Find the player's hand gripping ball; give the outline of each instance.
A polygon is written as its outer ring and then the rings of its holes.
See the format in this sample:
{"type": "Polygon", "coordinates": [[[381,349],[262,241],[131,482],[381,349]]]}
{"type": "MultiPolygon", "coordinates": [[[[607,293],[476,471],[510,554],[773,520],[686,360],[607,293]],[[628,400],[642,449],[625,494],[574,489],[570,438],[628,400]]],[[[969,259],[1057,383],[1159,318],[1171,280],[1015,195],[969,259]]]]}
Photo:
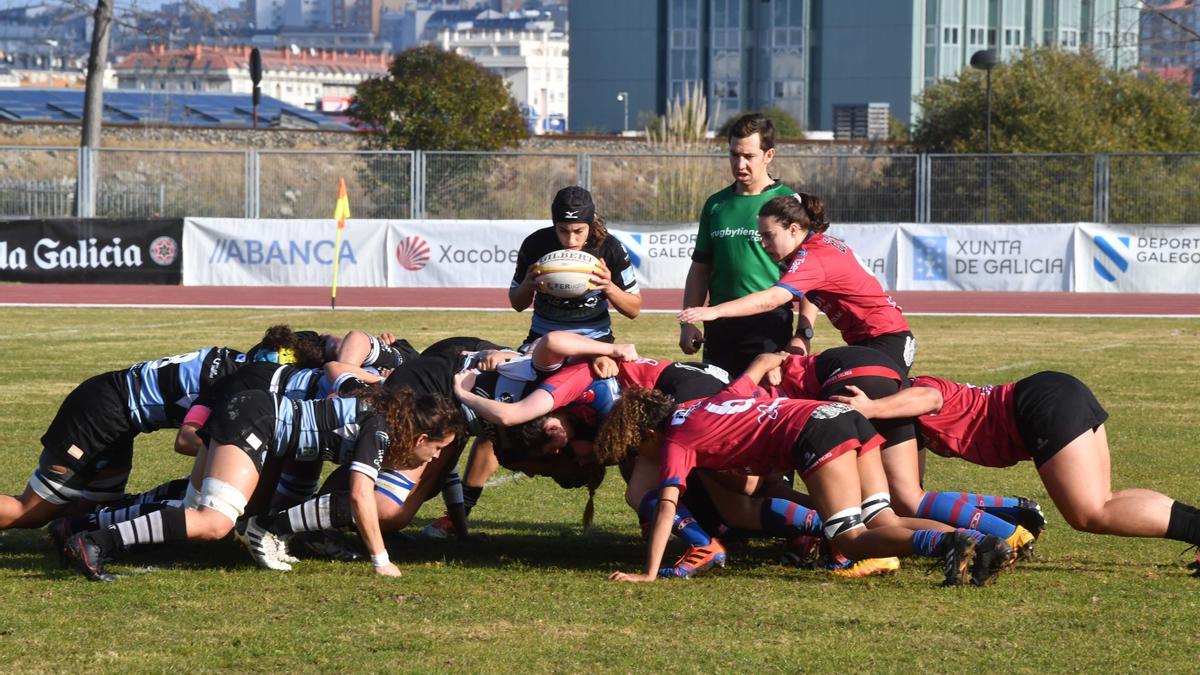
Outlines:
{"type": "Polygon", "coordinates": [[[596,257],[583,251],[563,249],[548,253],[536,262],[541,273],[536,277],[541,291],[560,298],[577,298],[590,291],[590,282],[593,271],[599,268],[601,263],[596,257]]]}

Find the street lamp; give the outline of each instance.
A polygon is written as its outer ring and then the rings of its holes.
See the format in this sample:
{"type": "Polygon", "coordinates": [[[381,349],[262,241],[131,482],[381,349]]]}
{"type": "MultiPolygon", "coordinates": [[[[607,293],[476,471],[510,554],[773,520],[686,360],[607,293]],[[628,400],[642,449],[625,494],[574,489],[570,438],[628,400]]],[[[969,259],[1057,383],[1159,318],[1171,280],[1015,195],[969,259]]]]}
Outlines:
{"type": "Polygon", "coordinates": [[[618,92],[616,99],[618,102],[622,102],[624,107],[622,132],[628,131],[628,115],[629,97],[628,92],[618,92]]]}
{"type": "Polygon", "coordinates": [[[994,50],[979,50],[972,54],[970,61],[971,67],[986,71],[986,125],[985,148],[985,221],[990,221],[990,193],[991,171],[992,135],[992,71],[999,61],[994,50]]]}
{"type": "Polygon", "coordinates": [[[43,42],[50,48],[49,53],[49,69],[52,70],[54,65],[54,57],[55,49],[59,44],[57,40],[49,39],[45,39],[43,42]]]}

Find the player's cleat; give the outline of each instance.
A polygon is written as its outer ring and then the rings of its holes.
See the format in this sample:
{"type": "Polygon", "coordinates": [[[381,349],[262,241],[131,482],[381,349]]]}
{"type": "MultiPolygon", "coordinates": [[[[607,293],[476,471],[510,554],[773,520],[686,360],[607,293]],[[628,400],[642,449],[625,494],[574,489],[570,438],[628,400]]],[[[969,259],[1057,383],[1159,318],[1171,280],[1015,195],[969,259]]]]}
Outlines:
{"type": "Polygon", "coordinates": [[[944,576],[942,586],[948,587],[966,585],[971,576],[972,566],[974,562],[976,545],[973,539],[965,532],[960,530],[949,534],[942,540],[940,553],[942,560],[942,569],[944,576]]]}
{"type": "Polygon", "coordinates": [[[1032,533],[1022,526],[1017,525],[1013,534],[1004,540],[1004,543],[1008,545],[1012,552],[1011,558],[1006,564],[1006,568],[1014,566],[1018,561],[1026,561],[1032,559],[1034,547],[1036,543],[1036,538],[1032,533]]]}
{"type": "Polygon", "coordinates": [[[445,514],[431,522],[421,531],[421,535],[428,538],[439,539],[448,539],[454,532],[453,523],[448,515],[445,514]]]}
{"type": "Polygon", "coordinates": [[[106,572],[103,566],[107,556],[100,546],[94,541],[89,532],[80,532],[72,535],[67,538],[63,546],[64,554],[70,565],[90,580],[107,582],[114,581],[116,577],[106,572]]]}
{"type": "Polygon", "coordinates": [[[727,560],[726,549],[715,538],[706,546],[692,546],[672,567],[660,568],[659,577],[676,578],[689,578],[714,566],[724,567],[727,560]]]}
{"type": "Polygon", "coordinates": [[[789,538],[785,545],[785,551],[780,558],[780,562],[785,565],[812,568],[817,561],[820,551],[821,537],[809,535],[796,535],[789,538]]]}
{"type": "Polygon", "coordinates": [[[1035,500],[1022,497],[1018,499],[1018,504],[1014,519],[1019,526],[1023,527],[1033,535],[1034,539],[1039,538],[1045,530],[1046,523],[1044,514],[1039,504],[1035,500]]]}
{"type": "Polygon", "coordinates": [[[295,537],[293,541],[307,556],[344,562],[356,561],[362,559],[362,555],[352,547],[348,540],[339,532],[321,531],[303,533],[295,537]]]}
{"type": "Polygon", "coordinates": [[[292,565],[280,559],[278,554],[279,544],[278,537],[258,524],[256,517],[249,517],[244,520],[242,527],[234,529],[258,566],[279,571],[291,571],[292,565]]]}
{"type": "Polygon", "coordinates": [[[975,555],[971,570],[971,584],[977,586],[985,586],[991,584],[1014,556],[1014,552],[1004,541],[993,535],[989,535],[975,545],[975,555]]]}
{"type": "Polygon", "coordinates": [[[814,569],[832,572],[847,569],[855,563],[834,550],[825,550],[819,556],[813,566],[814,569]]]}
{"type": "Polygon", "coordinates": [[[69,565],[69,559],[66,553],[65,548],[66,541],[74,532],[72,531],[69,517],[60,517],[50,523],[47,527],[48,534],[52,544],[52,547],[58,559],[61,566],[66,567],[69,565]]]}
{"type": "Polygon", "coordinates": [[[1187,569],[1193,570],[1193,573],[1189,576],[1200,578],[1200,547],[1191,547],[1196,549],[1196,556],[1194,560],[1187,565],[1187,569]]]}
{"type": "Polygon", "coordinates": [[[894,574],[900,569],[900,560],[896,557],[889,557],[885,558],[874,558],[855,561],[847,567],[831,571],[831,575],[847,578],[859,578],[873,576],[882,576],[894,574]]]}
{"type": "Polygon", "coordinates": [[[276,544],[276,557],[284,563],[293,564],[300,562],[300,559],[290,553],[291,540],[296,535],[289,535],[285,536],[276,534],[274,536],[276,544]]]}

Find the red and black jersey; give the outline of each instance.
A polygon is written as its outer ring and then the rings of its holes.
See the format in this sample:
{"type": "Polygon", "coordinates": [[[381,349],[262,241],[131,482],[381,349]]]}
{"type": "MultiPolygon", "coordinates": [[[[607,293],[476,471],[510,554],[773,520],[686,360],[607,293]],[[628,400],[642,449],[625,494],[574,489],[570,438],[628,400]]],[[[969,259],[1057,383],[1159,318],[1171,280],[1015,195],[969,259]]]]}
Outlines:
{"type": "Polygon", "coordinates": [[[890,357],[879,351],[868,347],[854,346],[834,347],[814,355],[790,355],[781,365],[781,380],[780,385],[764,387],[773,395],[791,398],[818,399],[827,398],[831,392],[844,383],[861,385],[860,378],[884,378],[895,381],[902,387],[907,386],[900,369],[890,357]]]}
{"type": "Polygon", "coordinates": [[[670,360],[639,359],[632,361],[619,361],[617,380],[622,387],[637,387],[657,389],[672,397],[680,404],[714,396],[729,384],[729,377],[727,372],[716,366],[700,363],[675,362],[670,360]]]}
{"type": "Polygon", "coordinates": [[[814,411],[827,402],[772,397],[743,376],[712,397],[677,409],[670,421],[660,449],[660,486],[677,486],[686,490],[686,478],[694,467],[734,471],[750,475],[764,475],[793,468],[793,450],[797,439],[814,411]]]}
{"type": "Polygon", "coordinates": [[[922,415],[916,418],[918,429],[928,448],[937,454],[948,457],[959,457],[975,464],[992,467],[1006,467],[1031,458],[1020,436],[1015,418],[1014,395],[1015,383],[982,386],[958,383],[931,376],[919,376],[911,379],[911,386],[936,388],[942,395],[943,403],[939,412],[922,415]]]}
{"type": "Polygon", "coordinates": [[[578,362],[565,365],[557,371],[543,379],[536,387],[549,393],[553,400],[555,409],[564,409],[571,413],[577,420],[590,427],[596,427],[601,419],[610,412],[619,396],[618,382],[613,378],[596,379],[593,374],[589,363],[578,362]]]}
{"type": "Polygon", "coordinates": [[[812,233],[790,260],[776,285],[786,289],[798,298],[806,297],[828,316],[831,322],[841,333],[846,343],[853,344],[878,336],[908,331],[909,327],[899,306],[893,298],[885,293],[880,283],[861,263],[850,248],[842,241],[827,234],[812,233]]]}

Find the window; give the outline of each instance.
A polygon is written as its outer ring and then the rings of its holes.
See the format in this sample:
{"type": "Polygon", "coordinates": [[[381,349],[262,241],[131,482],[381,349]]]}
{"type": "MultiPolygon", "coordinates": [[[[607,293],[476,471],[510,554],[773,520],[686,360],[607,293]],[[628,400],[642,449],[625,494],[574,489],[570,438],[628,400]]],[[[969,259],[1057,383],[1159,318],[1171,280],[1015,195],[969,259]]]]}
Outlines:
{"type": "Polygon", "coordinates": [[[989,47],[993,47],[997,45],[997,38],[996,29],[992,28],[987,29],[987,44],[989,47]]]}

